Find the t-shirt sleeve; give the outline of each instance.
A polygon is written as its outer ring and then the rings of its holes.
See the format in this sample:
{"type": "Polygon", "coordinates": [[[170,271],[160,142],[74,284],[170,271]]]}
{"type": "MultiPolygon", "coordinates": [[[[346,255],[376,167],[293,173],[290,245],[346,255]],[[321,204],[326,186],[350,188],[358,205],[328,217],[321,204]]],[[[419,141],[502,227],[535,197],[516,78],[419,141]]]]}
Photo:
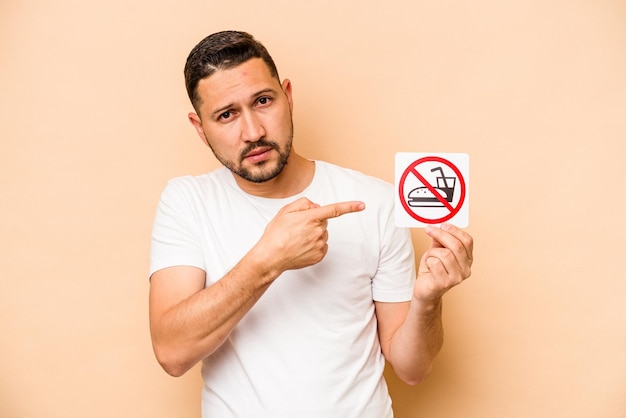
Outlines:
{"type": "Polygon", "coordinates": [[[161,195],[158,205],[153,226],[151,242],[149,276],[163,268],[182,265],[198,267],[205,270],[204,260],[199,237],[194,223],[197,217],[194,213],[191,197],[185,191],[184,182],[170,180],[161,195]]]}
{"type": "Polygon", "coordinates": [[[388,211],[383,222],[383,230],[378,269],[372,283],[373,300],[381,302],[402,302],[411,300],[416,275],[414,251],[409,228],[396,228],[394,220],[393,211],[388,211]]]}

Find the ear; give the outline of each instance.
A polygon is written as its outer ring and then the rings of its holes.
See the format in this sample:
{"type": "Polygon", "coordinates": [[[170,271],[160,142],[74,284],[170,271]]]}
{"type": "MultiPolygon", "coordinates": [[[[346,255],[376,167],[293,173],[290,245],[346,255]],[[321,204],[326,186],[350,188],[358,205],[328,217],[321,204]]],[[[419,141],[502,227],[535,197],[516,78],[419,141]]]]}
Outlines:
{"type": "Polygon", "coordinates": [[[194,114],[193,112],[188,114],[188,118],[190,122],[193,126],[204,144],[208,146],[209,144],[203,129],[201,120],[199,116],[195,113],[194,114]]]}
{"type": "Polygon", "coordinates": [[[282,88],[288,100],[291,112],[293,112],[293,102],[292,89],[292,85],[289,79],[284,79],[282,83],[282,88]]]}

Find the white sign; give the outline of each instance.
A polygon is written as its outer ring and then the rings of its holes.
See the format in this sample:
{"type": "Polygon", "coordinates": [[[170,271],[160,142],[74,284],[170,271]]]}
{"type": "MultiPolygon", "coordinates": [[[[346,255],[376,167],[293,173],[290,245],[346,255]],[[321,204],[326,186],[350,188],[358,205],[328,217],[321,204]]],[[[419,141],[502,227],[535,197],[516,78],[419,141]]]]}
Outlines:
{"type": "Polygon", "coordinates": [[[395,225],[402,227],[422,227],[444,223],[449,223],[463,228],[469,225],[469,155],[464,153],[397,153],[395,159],[395,183],[396,187],[395,216],[395,225]]]}

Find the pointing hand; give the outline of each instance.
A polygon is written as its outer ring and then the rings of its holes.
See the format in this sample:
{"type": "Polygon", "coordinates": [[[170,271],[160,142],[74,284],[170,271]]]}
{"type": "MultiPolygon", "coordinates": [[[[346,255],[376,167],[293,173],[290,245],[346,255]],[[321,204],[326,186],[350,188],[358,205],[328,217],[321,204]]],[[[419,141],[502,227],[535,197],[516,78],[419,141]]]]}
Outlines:
{"type": "Polygon", "coordinates": [[[349,213],[361,211],[365,208],[364,202],[354,201],[340,202],[323,206],[318,205],[305,198],[300,198],[282,208],[275,217],[267,226],[259,244],[263,246],[265,254],[271,259],[271,263],[281,272],[286,270],[303,268],[320,262],[326,254],[328,249],[327,241],[328,237],[327,225],[328,219],[335,218],[349,213]]]}

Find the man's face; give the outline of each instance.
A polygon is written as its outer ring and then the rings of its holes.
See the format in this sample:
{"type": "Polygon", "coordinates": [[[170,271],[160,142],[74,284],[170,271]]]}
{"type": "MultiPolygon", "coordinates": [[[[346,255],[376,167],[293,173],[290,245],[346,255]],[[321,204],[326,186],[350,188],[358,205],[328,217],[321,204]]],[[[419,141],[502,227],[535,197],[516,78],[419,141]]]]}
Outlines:
{"type": "Polygon", "coordinates": [[[231,69],[220,70],[199,82],[197,89],[198,95],[201,100],[197,114],[189,114],[190,120],[203,140],[212,150],[218,160],[235,174],[248,181],[257,183],[267,181],[279,175],[289,159],[293,136],[291,86],[289,80],[285,80],[281,85],[277,79],[272,77],[266,64],[260,58],[253,58],[231,69]]]}

